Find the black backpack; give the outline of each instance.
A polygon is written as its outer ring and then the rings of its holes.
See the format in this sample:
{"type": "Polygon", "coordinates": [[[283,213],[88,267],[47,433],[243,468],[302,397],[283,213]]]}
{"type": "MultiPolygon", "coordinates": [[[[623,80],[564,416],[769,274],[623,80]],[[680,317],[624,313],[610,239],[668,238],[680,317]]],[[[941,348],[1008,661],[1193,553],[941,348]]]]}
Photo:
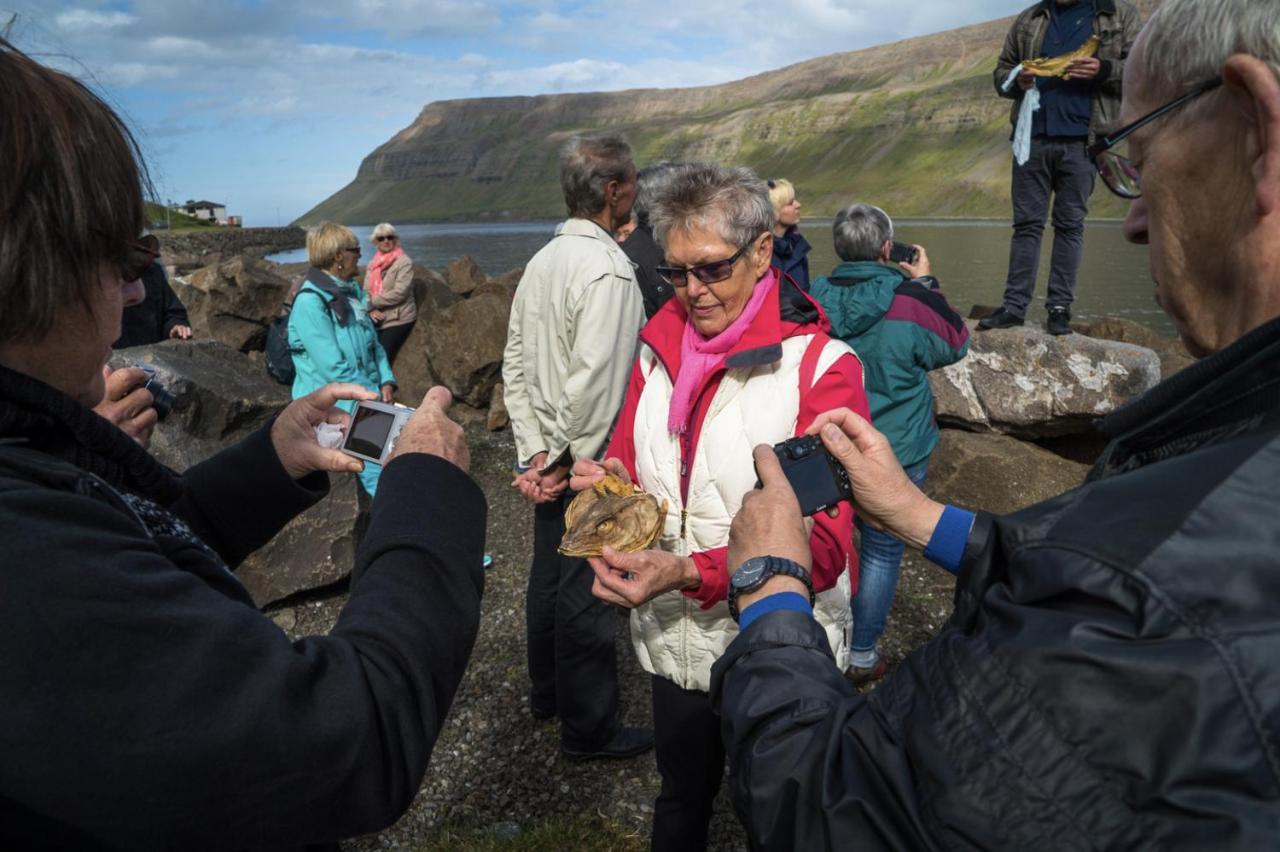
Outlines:
{"type": "Polygon", "coordinates": [[[280,384],[292,385],[296,375],[293,354],[297,351],[290,346],[288,339],[288,324],[292,306],[298,296],[308,292],[321,297],[327,308],[330,302],[319,293],[302,289],[294,297],[293,302],[284,302],[282,313],[268,324],[265,345],[265,360],[268,374],[280,384]]]}

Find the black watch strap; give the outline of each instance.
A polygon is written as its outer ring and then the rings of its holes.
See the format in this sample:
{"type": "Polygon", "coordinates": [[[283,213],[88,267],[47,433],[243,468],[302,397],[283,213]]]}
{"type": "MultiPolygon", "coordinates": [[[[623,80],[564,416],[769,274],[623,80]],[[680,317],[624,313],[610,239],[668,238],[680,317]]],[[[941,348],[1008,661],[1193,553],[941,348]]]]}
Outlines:
{"type": "Polygon", "coordinates": [[[767,580],[775,576],[789,576],[801,581],[808,589],[810,605],[814,604],[815,598],[814,588],[810,574],[803,566],[791,560],[774,556],[753,557],[742,564],[730,579],[727,601],[731,616],[736,623],[741,616],[737,603],[739,595],[753,592],[762,587],[767,580]],[[749,582],[743,581],[749,577],[749,582]]]}

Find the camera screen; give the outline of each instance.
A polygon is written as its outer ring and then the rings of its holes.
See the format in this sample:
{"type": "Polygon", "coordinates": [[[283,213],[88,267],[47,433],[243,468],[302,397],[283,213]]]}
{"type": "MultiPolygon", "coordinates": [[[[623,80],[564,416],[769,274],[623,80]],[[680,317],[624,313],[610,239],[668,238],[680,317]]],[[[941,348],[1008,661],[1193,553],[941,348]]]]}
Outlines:
{"type": "Polygon", "coordinates": [[[802,514],[811,514],[820,508],[839,499],[839,489],[833,472],[822,450],[785,467],[785,472],[800,504],[802,514]]]}
{"type": "Polygon", "coordinates": [[[376,458],[380,457],[395,421],[395,415],[363,407],[358,407],[352,421],[345,445],[347,449],[365,456],[376,458]]]}

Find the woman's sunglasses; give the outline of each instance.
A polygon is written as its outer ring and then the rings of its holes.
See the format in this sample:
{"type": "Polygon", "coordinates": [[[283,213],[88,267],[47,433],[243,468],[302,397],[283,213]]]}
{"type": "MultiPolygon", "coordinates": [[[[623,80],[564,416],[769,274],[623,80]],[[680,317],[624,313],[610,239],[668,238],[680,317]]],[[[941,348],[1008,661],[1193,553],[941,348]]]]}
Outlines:
{"type": "Polygon", "coordinates": [[[677,267],[661,265],[656,267],[657,273],[675,288],[685,288],[688,283],[688,276],[692,275],[705,284],[712,284],[722,282],[731,276],[734,265],[754,242],[754,240],[741,248],[729,258],[689,267],[677,267]]]}
{"type": "Polygon", "coordinates": [[[377,243],[395,241],[397,238],[393,235],[382,235],[374,238],[377,243]]]}
{"type": "Polygon", "coordinates": [[[129,282],[140,279],[149,267],[153,264],[160,254],[158,239],[153,235],[146,235],[138,240],[125,245],[118,263],[119,270],[123,280],[129,282]]]}

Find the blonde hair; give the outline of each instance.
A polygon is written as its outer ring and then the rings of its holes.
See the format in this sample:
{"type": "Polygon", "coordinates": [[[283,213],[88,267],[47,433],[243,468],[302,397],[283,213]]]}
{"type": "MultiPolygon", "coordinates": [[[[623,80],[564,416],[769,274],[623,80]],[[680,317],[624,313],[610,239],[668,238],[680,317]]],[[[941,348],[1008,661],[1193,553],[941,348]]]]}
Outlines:
{"type": "Polygon", "coordinates": [[[767,181],[769,197],[774,209],[775,217],[779,215],[782,208],[792,202],[796,196],[793,184],[785,179],[775,179],[767,181]]]}
{"type": "Polygon", "coordinates": [[[359,241],[355,234],[347,227],[329,222],[322,222],[308,230],[306,242],[309,264],[320,269],[327,269],[334,264],[340,252],[346,249],[359,248],[359,241]]]}
{"type": "Polygon", "coordinates": [[[398,238],[398,233],[395,227],[389,223],[384,222],[375,226],[371,235],[371,239],[376,241],[378,237],[387,235],[398,238]]]}

